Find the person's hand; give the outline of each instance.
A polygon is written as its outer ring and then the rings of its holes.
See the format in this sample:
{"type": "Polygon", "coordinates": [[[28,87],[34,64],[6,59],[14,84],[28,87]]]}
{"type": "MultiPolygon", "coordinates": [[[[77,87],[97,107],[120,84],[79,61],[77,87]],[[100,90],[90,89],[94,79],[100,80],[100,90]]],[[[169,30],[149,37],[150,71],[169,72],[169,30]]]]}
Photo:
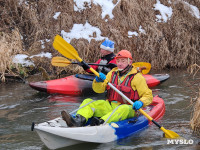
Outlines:
{"type": "Polygon", "coordinates": [[[137,102],[134,102],[133,107],[134,110],[138,110],[143,106],[143,102],[139,101],[135,101],[137,102]]]}
{"type": "Polygon", "coordinates": [[[95,80],[96,78],[96,82],[102,82],[106,79],[106,75],[100,72],[99,75],[99,77],[96,76],[95,80]]]}

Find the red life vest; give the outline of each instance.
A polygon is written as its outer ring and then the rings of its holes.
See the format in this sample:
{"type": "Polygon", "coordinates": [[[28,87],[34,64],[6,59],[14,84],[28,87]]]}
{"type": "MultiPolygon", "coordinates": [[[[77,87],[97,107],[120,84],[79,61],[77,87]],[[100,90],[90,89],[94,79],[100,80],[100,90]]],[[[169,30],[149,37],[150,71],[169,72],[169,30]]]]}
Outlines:
{"type": "MultiPolygon", "coordinates": [[[[119,90],[130,99],[134,102],[137,100],[139,100],[139,96],[137,90],[135,91],[132,89],[131,84],[132,79],[134,78],[135,74],[132,74],[126,77],[120,85],[118,85],[118,77],[117,72],[113,72],[112,74],[110,83],[111,83],[119,90]]],[[[117,101],[123,104],[127,104],[128,102],[122,98],[122,96],[120,95],[109,86],[107,86],[107,97],[109,101],[117,101]]]]}

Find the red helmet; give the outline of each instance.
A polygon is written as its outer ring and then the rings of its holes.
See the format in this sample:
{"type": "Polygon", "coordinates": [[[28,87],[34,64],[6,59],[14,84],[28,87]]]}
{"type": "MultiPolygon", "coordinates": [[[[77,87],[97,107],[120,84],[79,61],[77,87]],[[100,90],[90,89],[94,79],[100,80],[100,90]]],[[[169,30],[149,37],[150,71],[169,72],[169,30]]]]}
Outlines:
{"type": "Polygon", "coordinates": [[[127,50],[122,50],[118,52],[116,56],[116,60],[118,58],[130,58],[132,61],[132,54],[127,50]]]}

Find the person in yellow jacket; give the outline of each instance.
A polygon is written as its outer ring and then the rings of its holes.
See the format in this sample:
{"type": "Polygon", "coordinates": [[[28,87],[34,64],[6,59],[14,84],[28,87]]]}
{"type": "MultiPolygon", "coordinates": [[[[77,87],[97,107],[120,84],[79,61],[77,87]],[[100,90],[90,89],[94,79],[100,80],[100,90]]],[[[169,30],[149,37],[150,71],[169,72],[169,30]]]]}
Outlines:
{"type": "Polygon", "coordinates": [[[104,73],[99,73],[99,77],[96,77],[93,81],[93,86],[92,84],[93,90],[97,93],[102,93],[107,91],[107,100],[99,100],[92,102],[93,100],[89,98],[85,99],[79,107],[85,106],[78,110],[74,119],[68,112],[62,111],[61,113],[63,120],[65,120],[68,126],[71,127],[75,126],[77,127],[84,126],[87,121],[92,117],[90,125],[94,126],[95,125],[99,125],[105,122],[109,123],[127,119],[135,116],[135,110],[137,110],[148,105],[152,102],[153,98],[152,91],[148,87],[145,79],[141,73],[137,73],[137,69],[132,65],[132,57],[131,53],[127,50],[121,50],[116,56],[117,67],[113,68],[107,75],[102,74],[104,73]],[[116,92],[107,85],[105,79],[114,85],[120,91],[134,102],[133,107],[116,92]]]}

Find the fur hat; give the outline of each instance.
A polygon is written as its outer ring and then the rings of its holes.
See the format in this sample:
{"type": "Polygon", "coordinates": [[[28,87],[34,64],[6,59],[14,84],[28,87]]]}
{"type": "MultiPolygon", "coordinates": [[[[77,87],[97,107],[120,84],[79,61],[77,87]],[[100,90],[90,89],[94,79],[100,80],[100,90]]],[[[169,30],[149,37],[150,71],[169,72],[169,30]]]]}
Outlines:
{"type": "Polygon", "coordinates": [[[100,46],[100,48],[111,52],[114,52],[114,42],[110,40],[106,39],[100,46]]]}

